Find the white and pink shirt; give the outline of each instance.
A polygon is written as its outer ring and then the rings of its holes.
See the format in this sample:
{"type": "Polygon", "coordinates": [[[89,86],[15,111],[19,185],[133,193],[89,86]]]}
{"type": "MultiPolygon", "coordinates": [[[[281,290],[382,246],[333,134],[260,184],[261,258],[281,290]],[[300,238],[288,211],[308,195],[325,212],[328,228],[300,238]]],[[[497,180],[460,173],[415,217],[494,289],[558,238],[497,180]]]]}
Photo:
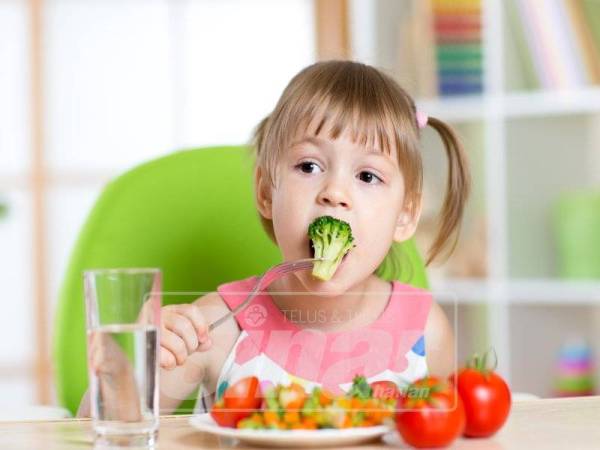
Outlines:
{"type": "MultiPolygon", "coordinates": [[[[370,325],[349,331],[335,332],[325,332],[290,321],[276,305],[267,291],[260,291],[246,309],[237,314],[236,319],[241,332],[233,348],[222,367],[217,384],[216,400],[220,398],[227,387],[245,376],[256,376],[260,380],[263,391],[276,384],[288,385],[292,382],[300,383],[308,392],[318,385],[338,395],[349,389],[356,374],[364,375],[369,382],[384,380],[393,381],[401,388],[426,375],[428,371],[425,356],[424,328],[432,302],[431,293],[393,280],[391,294],[384,312],[370,325]]],[[[217,290],[231,310],[245,300],[257,281],[256,275],[245,279],[220,285],[217,290]]],[[[195,412],[200,413],[209,411],[215,399],[201,387],[195,412]]]]}

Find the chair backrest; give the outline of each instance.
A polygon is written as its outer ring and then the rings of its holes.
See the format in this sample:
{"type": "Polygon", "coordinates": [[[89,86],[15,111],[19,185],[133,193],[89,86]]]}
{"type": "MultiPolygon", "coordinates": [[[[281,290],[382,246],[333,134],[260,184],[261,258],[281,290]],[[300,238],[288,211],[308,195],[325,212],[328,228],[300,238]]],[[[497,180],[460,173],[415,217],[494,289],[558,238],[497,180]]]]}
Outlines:
{"type": "MultiPolygon", "coordinates": [[[[54,354],[56,387],[59,403],[75,413],[87,387],[86,346],[82,270],[107,267],[160,267],[163,272],[163,290],[182,292],[213,292],[219,284],[261,273],[281,260],[281,254],[262,229],[254,203],[252,184],[252,157],[248,147],[214,147],[176,152],[133,168],[107,185],[93,207],[76,241],[61,288],[55,319],[54,354]]],[[[423,263],[412,241],[400,244],[412,263],[411,279],[402,280],[417,286],[427,286],[423,263]]],[[[164,296],[163,304],[192,301],[196,296],[164,296]]],[[[189,411],[193,406],[193,399],[182,404],[179,411],[189,411]]],[[[401,279],[388,270],[381,278],[401,279]]]]}

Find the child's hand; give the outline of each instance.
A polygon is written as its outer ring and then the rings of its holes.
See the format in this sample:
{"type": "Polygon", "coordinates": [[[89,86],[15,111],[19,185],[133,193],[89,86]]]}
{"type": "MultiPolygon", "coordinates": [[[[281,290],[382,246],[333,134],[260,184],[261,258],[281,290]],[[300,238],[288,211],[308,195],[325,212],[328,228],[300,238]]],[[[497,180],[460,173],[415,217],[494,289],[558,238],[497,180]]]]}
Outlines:
{"type": "Polygon", "coordinates": [[[173,369],[177,366],[183,365],[189,356],[196,351],[206,351],[210,349],[212,345],[212,341],[208,333],[208,325],[203,314],[198,306],[194,304],[167,305],[161,309],[160,368],[169,369],[173,369]]]}

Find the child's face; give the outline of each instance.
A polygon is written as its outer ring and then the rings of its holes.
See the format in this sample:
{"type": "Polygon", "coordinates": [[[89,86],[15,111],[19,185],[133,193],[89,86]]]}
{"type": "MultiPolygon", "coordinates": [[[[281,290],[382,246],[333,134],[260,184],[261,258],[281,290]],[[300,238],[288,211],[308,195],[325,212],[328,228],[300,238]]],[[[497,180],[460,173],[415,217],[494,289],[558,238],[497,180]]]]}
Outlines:
{"type": "Polygon", "coordinates": [[[295,138],[290,148],[285,149],[278,164],[276,186],[272,188],[264,176],[257,172],[257,198],[261,214],[272,221],[277,241],[285,261],[311,257],[307,230],[310,223],[319,216],[330,215],[349,223],[353,232],[355,246],[338,268],[333,278],[326,282],[314,279],[307,270],[295,274],[306,289],[324,295],[339,295],[369,277],[383,260],[394,240],[401,241],[408,239],[414,233],[417,217],[412,216],[402,207],[404,198],[404,184],[395,149],[391,155],[352,142],[348,129],[334,141],[328,138],[329,130],[323,130],[319,138],[310,133],[295,138]]]}

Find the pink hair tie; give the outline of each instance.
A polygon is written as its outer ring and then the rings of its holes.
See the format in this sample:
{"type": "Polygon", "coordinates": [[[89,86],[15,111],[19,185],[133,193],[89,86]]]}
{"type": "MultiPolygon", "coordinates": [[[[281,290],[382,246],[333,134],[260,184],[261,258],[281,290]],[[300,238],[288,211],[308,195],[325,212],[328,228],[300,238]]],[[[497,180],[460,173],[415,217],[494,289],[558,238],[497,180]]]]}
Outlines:
{"type": "Polygon", "coordinates": [[[428,116],[422,112],[417,110],[416,112],[416,116],[417,122],[419,128],[424,128],[427,124],[428,120],[428,116]]]}

